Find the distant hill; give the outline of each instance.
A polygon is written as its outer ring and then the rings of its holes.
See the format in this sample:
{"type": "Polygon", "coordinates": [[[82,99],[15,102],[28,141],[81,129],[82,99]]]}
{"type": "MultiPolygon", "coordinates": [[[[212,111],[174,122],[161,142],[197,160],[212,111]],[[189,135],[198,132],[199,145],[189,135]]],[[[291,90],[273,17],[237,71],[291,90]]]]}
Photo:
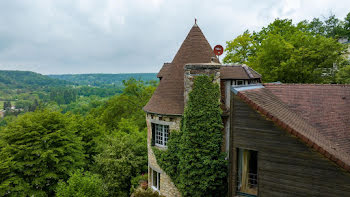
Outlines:
{"type": "Polygon", "coordinates": [[[109,84],[122,85],[122,81],[131,78],[139,79],[144,81],[157,80],[156,73],[132,73],[128,74],[74,74],[52,75],[46,75],[54,79],[58,79],[68,81],[78,85],[88,85],[97,86],[109,84]]]}
{"type": "Polygon", "coordinates": [[[0,89],[30,89],[49,86],[51,87],[54,86],[59,86],[71,84],[71,82],[61,80],[48,77],[49,76],[42,75],[34,72],[28,71],[16,71],[4,70],[0,70],[0,89]]]}

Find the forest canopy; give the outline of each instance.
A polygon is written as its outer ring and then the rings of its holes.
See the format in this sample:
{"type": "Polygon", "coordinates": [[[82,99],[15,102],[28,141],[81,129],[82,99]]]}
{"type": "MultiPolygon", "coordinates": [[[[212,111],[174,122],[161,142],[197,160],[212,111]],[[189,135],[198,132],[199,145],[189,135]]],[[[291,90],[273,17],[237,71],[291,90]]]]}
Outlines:
{"type": "Polygon", "coordinates": [[[315,17],[311,22],[305,20],[295,24],[289,19],[277,19],[266,27],[257,32],[246,30],[243,34],[238,36],[233,40],[227,42],[226,50],[226,55],[223,61],[226,63],[234,63],[247,64],[261,74],[264,82],[273,82],[278,81],[286,83],[345,83],[350,76],[348,73],[350,63],[349,58],[350,22],[350,12],[343,21],[332,15],[324,20],[315,17]],[[345,43],[341,43],[343,39],[345,43]]]}
{"type": "Polygon", "coordinates": [[[60,109],[54,108],[49,105],[44,105],[32,112],[28,112],[12,119],[4,126],[0,128],[0,196],[24,196],[28,195],[43,196],[66,196],[65,194],[81,193],[92,196],[96,194],[103,196],[130,196],[133,180],[147,173],[147,136],[145,119],[142,108],[149,99],[155,89],[156,84],[133,79],[123,81],[122,93],[90,106],[84,114],[75,114],[70,111],[63,113],[60,109]]]}

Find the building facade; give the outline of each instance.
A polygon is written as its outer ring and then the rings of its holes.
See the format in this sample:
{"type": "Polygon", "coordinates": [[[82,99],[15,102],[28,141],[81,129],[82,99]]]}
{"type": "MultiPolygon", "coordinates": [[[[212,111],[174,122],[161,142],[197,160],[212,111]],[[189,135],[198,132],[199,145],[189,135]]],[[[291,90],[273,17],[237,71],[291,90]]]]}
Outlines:
{"type": "Polygon", "coordinates": [[[245,85],[259,83],[261,80],[261,76],[246,65],[224,65],[220,64],[213,51],[198,25],[194,24],[171,63],[165,63],[161,69],[157,76],[160,81],[158,86],[147,105],[144,108],[148,131],[148,160],[149,184],[154,190],[159,191],[159,193],[168,197],[175,197],[182,196],[170,178],[159,166],[152,150],[152,146],[161,149],[166,148],[169,135],[173,130],[180,130],[180,123],[188,97],[188,93],[191,91],[194,78],[199,75],[215,75],[214,81],[220,85],[223,114],[222,116],[224,128],[224,142],[223,151],[229,152],[230,126],[229,110],[230,108],[230,89],[232,85],[245,85]]]}
{"type": "Polygon", "coordinates": [[[350,85],[304,84],[265,84],[242,87],[232,87],[231,112],[230,169],[229,177],[230,187],[229,196],[266,196],[270,197],[289,196],[350,196],[350,85]]]}

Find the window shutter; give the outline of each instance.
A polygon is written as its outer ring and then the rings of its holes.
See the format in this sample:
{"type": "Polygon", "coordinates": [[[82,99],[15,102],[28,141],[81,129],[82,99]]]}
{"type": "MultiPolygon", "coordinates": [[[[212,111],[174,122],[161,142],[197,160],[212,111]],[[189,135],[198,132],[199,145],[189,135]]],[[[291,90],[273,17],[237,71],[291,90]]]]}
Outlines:
{"type": "Polygon", "coordinates": [[[155,146],[155,124],[153,123],[151,123],[152,131],[151,130],[152,135],[151,140],[151,145],[154,146],[155,146]]]}

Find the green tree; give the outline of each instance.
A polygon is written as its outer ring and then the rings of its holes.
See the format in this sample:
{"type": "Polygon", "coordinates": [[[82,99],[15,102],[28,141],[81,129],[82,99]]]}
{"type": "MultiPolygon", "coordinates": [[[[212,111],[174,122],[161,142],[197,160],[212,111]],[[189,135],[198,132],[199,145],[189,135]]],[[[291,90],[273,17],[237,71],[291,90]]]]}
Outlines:
{"type": "Polygon", "coordinates": [[[5,110],[10,110],[12,106],[11,103],[11,101],[5,101],[3,105],[4,105],[3,108],[5,110]]]}
{"type": "Polygon", "coordinates": [[[326,19],[324,24],[325,28],[325,32],[327,37],[330,37],[338,39],[340,37],[345,33],[343,28],[342,25],[342,21],[340,21],[334,14],[332,15],[331,15],[326,19]]]}
{"type": "Polygon", "coordinates": [[[99,144],[103,143],[106,136],[106,130],[104,125],[99,124],[99,123],[92,115],[88,115],[84,117],[77,115],[79,116],[73,116],[71,117],[71,121],[76,131],[77,136],[81,137],[83,148],[84,148],[84,152],[86,155],[86,160],[84,168],[89,170],[92,165],[93,165],[94,161],[94,157],[102,151],[98,149],[99,144]]]}
{"type": "Polygon", "coordinates": [[[63,182],[59,182],[56,191],[56,196],[59,197],[104,197],[108,196],[108,192],[104,189],[104,185],[102,180],[98,175],[90,173],[91,172],[83,172],[83,170],[78,170],[71,174],[71,175],[67,182],[68,183],[63,182]]]}
{"type": "Polygon", "coordinates": [[[345,65],[347,66],[342,67],[337,74],[336,77],[338,83],[349,84],[350,84],[350,65],[345,65]]]}
{"type": "Polygon", "coordinates": [[[350,11],[345,18],[344,21],[344,36],[346,36],[350,41],[350,11]]]}
{"type": "Polygon", "coordinates": [[[65,180],[69,177],[69,172],[77,168],[82,167],[84,159],[83,148],[81,144],[80,138],[75,135],[76,131],[72,125],[69,118],[61,113],[44,110],[45,111],[39,111],[27,113],[19,117],[8,125],[1,133],[1,138],[3,141],[3,147],[0,153],[1,162],[0,167],[2,169],[0,172],[0,193],[5,193],[15,196],[52,196],[59,179],[65,180]]]}
{"type": "Polygon", "coordinates": [[[313,33],[315,35],[319,35],[326,36],[324,23],[319,18],[315,18],[309,23],[308,23],[307,27],[309,32],[313,33]]]}
{"type": "Polygon", "coordinates": [[[239,63],[244,64],[248,62],[248,58],[252,55],[254,54],[255,48],[255,42],[251,34],[250,34],[248,30],[243,33],[243,34],[238,36],[232,41],[228,41],[225,50],[227,52],[226,55],[223,60],[226,63],[239,63]]]}
{"type": "MultiPolygon", "coordinates": [[[[121,127],[120,130],[116,132],[108,138],[102,146],[102,152],[95,157],[95,164],[93,168],[95,172],[100,174],[107,187],[110,196],[119,196],[117,197],[129,196],[132,178],[147,171],[147,141],[146,130],[138,131],[129,130],[121,127]]],[[[130,125],[134,124],[131,120],[130,125]]]]}
{"type": "MultiPolygon", "coordinates": [[[[250,38],[256,41],[254,51],[248,58],[247,64],[263,75],[263,82],[270,82],[279,81],[287,83],[334,83],[337,70],[336,65],[340,65],[344,60],[342,55],[345,51],[345,47],[334,39],[325,37],[321,35],[309,32],[306,22],[302,22],[295,26],[291,20],[283,19],[285,20],[277,19],[259,32],[254,32],[250,38]]],[[[314,20],[314,26],[318,28],[320,21],[314,20]]],[[[235,61],[228,55],[225,62],[235,61]]],[[[330,19],[329,26],[333,23],[330,19]]]]}
{"type": "Polygon", "coordinates": [[[117,95],[111,98],[105,105],[100,108],[100,112],[97,116],[101,116],[101,122],[106,124],[108,130],[111,131],[118,129],[118,122],[122,119],[120,118],[132,119],[137,125],[141,130],[146,127],[145,117],[145,113],[142,109],[147,103],[151,97],[156,87],[150,85],[146,85],[143,81],[135,80],[133,78],[123,82],[125,87],[121,95],[117,95]]]}

